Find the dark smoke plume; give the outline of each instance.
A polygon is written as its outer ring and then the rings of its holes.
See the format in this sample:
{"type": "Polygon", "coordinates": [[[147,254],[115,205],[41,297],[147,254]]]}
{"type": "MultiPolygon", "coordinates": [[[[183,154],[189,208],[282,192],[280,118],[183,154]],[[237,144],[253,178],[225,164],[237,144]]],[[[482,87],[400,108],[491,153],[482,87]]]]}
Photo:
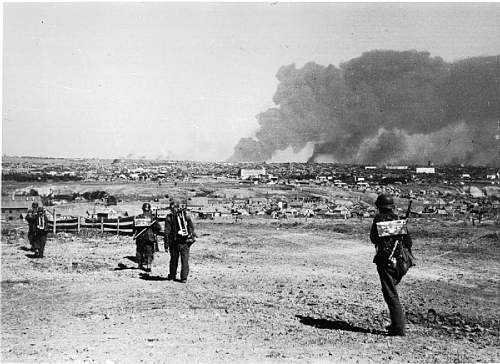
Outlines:
{"type": "Polygon", "coordinates": [[[448,64],[439,57],[431,57],[428,52],[406,51],[402,52],[375,50],[364,54],[337,67],[330,65],[326,67],[310,62],[299,70],[293,65],[281,67],[276,76],[279,82],[273,101],[277,106],[257,115],[259,127],[254,138],[242,138],[236,146],[231,161],[269,161],[275,152],[291,147],[297,153],[309,143],[314,143],[314,150],[309,161],[380,164],[401,162],[422,164],[430,159],[437,163],[457,163],[495,165],[499,163],[494,136],[500,114],[500,56],[470,58],[448,64]]]}

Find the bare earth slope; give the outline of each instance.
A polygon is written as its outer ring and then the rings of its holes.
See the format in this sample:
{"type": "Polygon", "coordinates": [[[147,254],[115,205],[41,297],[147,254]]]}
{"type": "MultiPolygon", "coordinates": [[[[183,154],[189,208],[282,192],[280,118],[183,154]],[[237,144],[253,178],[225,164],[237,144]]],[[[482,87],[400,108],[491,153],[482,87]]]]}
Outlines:
{"type": "Polygon", "coordinates": [[[457,227],[453,236],[446,240],[434,229],[416,225],[415,253],[419,260],[400,285],[400,294],[409,322],[408,336],[401,338],[386,337],[383,328],[388,323],[387,312],[380,290],[375,267],[372,263],[373,248],[367,238],[369,221],[316,226],[309,222],[286,224],[267,220],[262,223],[221,224],[201,223],[198,229],[200,237],[192,249],[191,274],[187,285],[166,280],[169,256],[163,250],[156,255],[152,275],[144,275],[128,257],[134,255],[135,247],[130,237],[60,234],[48,240],[45,259],[31,259],[25,239],[3,225],[2,248],[2,362],[60,362],[64,361],[167,362],[286,362],[354,361],[369,362],[500,362],[499,334],[500,252],[498,232],[473,228],[463,231],[457,227]]]}

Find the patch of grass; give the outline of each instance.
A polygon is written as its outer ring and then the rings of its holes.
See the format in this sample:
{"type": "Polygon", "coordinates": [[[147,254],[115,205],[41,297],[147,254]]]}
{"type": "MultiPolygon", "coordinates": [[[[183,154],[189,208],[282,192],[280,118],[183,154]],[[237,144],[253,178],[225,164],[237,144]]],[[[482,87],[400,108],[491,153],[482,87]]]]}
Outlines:
{"type": "Polygon", "coordinates": [[[2,289],[18,284],[29,284],[32,282],[29,280],[3,280],[2,279],[1,284],[2,289]]]}
{"type": "Polygon", "coordinates": [[[200,258],[203,259],[218,261],[223,261],[224,259],[220,256],[213,253],[205,253],[201,255],[200,258]]]}

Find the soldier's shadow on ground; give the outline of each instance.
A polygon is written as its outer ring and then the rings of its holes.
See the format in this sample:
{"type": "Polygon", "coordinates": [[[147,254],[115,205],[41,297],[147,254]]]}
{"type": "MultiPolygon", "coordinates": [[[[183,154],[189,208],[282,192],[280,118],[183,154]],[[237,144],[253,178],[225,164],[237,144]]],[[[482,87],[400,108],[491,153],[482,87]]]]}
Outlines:
{"type": "Polygon", "coordinates": [[[139,276],[140,279],[148,281],[164,281],[169,280],[165,277],[149,275],[148,273],[140,273],[139,276]]]}
{"type": "Polygon", "coordinates": [[[130,269],[139,269],[139,268],[134,266],[132,267],[133,266],[130,267],[122,263],[118,263],[118,267],[114,268],[113,271],[125,270],[130,269]]]}
{"type": "Polygon", "coordinates": [[[37,255],[33,253],[31,254],[26,254],[25,256],[31,259],[35,259],[38,258],[38,255],[37,255]]]}
{"type": "Polygon", "coordinates": [[[379,330],[371,329],[355,326],[345,321],[339,320],[335,320],[319,319],[300,315],[296,315],[296,316],[302,324],[310,326],[321,329],[340,330],[344,331],[348,331],[362,333],[367,333],[379,335],[385,335],[385,332],[379,330]]]}
{"type": "Polygon", "coordinates": [[[19,248],[20,250],[27,251],[31,251],[32,249],[28,247],[23,246],[19,248]]]}
{"type": "Polygon", "coordinates": [[[123,258],[128,259],[131,261],[135,263],[138,263],[138,260],[136,256],[127,256],[123,258]]]}

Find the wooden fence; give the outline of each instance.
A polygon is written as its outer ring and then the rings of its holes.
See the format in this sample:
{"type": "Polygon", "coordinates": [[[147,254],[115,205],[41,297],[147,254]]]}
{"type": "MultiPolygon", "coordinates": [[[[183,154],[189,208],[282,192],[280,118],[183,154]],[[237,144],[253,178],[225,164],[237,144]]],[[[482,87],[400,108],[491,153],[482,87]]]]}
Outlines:
{"type": "MultiPolygon", "coordinates": [[[[110,233],[118,235],[133,235],[135,216],[112,218],[106,218],[102,217],[97,219],[87,218],[75,216],[57,216],[56,220],[55,218],[49,219],[48,224],[49,228],[52,233],[65,232],[79,233],[85,230],[96,230],[102,233],[110,233]]],[[[165,217],[159,217],[158,220],[163,231],[164,225],[165,217]]]]}

